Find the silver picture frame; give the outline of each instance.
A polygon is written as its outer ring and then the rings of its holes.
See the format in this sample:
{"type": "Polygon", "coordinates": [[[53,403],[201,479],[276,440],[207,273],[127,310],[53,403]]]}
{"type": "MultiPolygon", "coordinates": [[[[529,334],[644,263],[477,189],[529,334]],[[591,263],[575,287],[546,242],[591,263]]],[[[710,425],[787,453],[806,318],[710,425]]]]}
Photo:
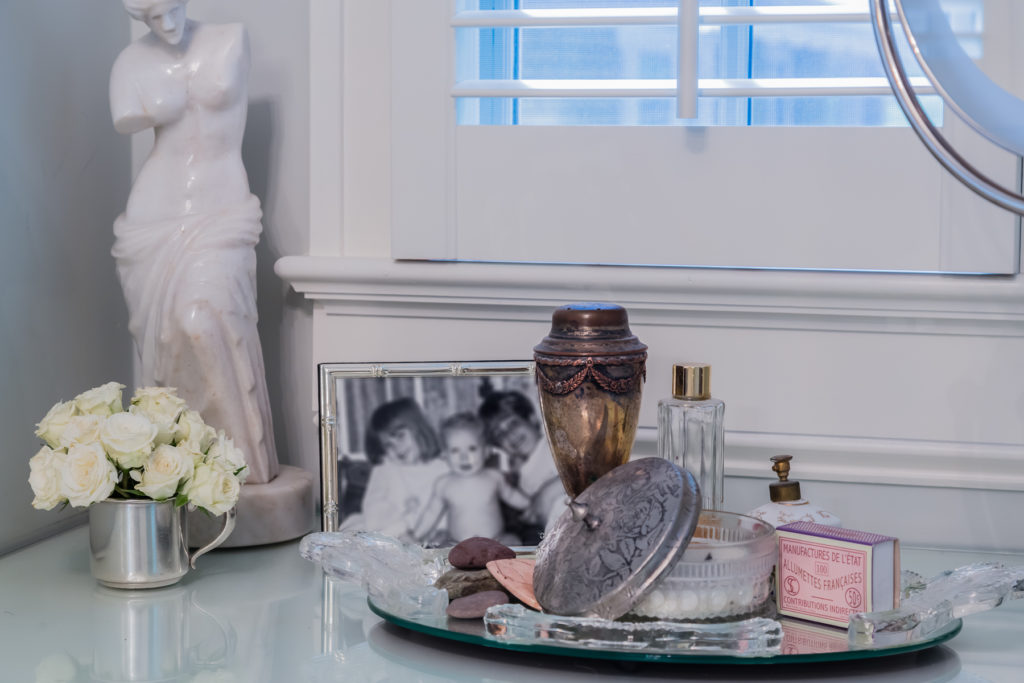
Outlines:
{"type": "MultiPolygon", "coordinates": [[[[532,360],[507,361],[400,362],[358,363],[329,362],[318,364],[318,379],[321,475],[321,529],[328,532],[340,530],[342,518],[343,474],[339,476],[343,455],[351,444],[359,442],[354,432],[362,426],[352,416],[366,390],[405,380],[404,386],[409,386],[408,380],[424,382],[433,378],[445,378],[451,386],[480,384],[484,379],[504,385],[512,378],[522,386],[533,385],[536,367],[532,360]]],[[[363,413],[367,412],[367,407],[363,406],[363,413]]]]}

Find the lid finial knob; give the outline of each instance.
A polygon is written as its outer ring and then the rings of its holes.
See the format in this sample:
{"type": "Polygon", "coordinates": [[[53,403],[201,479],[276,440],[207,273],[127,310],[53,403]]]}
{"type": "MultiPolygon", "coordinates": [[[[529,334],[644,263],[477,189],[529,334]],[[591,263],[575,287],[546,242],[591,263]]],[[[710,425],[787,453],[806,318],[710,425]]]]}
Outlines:
{"type": "Polygon", "coordinates": [[[780,481],[783,482],[787,481],[790,469],[789,461],[792,459],[792,455],[777,455],[770,458],[773,463],[772,470],[775,471],[780,481]]]}

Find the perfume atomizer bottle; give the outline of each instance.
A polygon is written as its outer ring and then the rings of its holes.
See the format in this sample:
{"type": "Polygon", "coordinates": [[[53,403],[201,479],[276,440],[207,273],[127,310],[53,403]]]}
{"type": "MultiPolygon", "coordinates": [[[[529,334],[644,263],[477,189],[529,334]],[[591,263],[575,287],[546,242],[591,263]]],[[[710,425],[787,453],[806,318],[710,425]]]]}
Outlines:
{"type": "Polygon", "coordinates": [[[672,386],[672,397],[660,400],[658,406],[658,455],[693,474],[699,486],[704,510],[722,510],[724,499],[724,402],[711,396],[711,365],[699,363],[681,363],[673,365],[672,386]]]}
{"type": "Polygon", "coordinates": [[[779,480],[769,484],[769,492],[770,502],[760,506],[746,513],[748,515],[769,523],[776,527],[795,522],[810,522],[835,527],[841,527],[840,517],[801,497],[800,481],[789,480],[791,455],[771,456],[772,468],[779,480]]]}

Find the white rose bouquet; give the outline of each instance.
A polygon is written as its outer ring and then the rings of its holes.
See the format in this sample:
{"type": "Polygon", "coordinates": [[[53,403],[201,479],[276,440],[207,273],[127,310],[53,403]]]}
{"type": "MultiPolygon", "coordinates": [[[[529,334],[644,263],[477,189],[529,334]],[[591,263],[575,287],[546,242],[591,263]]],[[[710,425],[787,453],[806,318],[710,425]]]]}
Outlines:
{"type": "Polygon", "coordinates": [[[61,504],[81,508],[109,498],[171,500],[178,506],[189,504],[218,516],[235,506],[248,470],[242,453],[224,433],[207,425],[196,411],[190,410],[173,388],[153,387],[138,388],[127,411],[122,405],[122,384],[111,382],[82,393],[73,400],[55,404],[37,426],[36,434],[46,443],[30,460],[29,482],[35,495],[32,506],[46,511],[61,504]]]}

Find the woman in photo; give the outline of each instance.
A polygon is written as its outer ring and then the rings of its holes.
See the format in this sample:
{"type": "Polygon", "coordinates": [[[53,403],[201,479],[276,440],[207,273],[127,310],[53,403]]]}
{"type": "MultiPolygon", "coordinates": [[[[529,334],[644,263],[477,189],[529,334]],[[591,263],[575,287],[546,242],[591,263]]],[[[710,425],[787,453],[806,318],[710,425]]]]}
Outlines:
{"type": "Polygon", "coordinates": [[[566,496],[546,440],[537,410],[525,395],[517,391],[498,391],[486,395],[477,412],[485,425],[488,442],[505,454],[508,462],[505,475],[510,484],[530,496],[530,504],[525,511],[506,508],[506,530],[519,535],[527,545],[539,543],[542,534],[561,514],[565,507],[566,496]]]}

